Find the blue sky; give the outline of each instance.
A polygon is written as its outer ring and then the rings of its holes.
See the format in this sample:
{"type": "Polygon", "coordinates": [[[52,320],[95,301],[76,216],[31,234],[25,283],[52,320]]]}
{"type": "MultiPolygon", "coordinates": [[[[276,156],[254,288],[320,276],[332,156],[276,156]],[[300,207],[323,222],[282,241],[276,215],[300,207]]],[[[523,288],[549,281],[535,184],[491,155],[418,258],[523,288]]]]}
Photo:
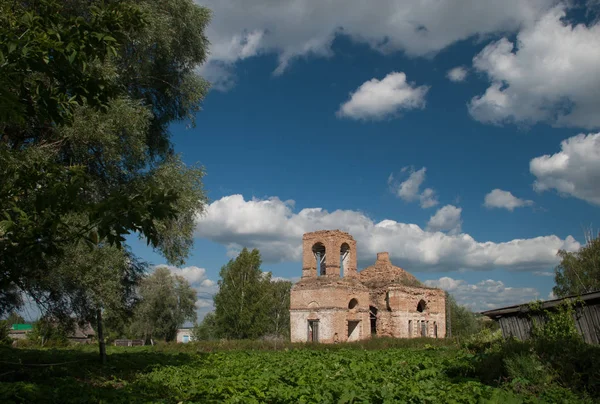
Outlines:
{"type": "MultiPolygon", "coordinates": [[[[199,291],[199,316],[209,312],[219,269],[243,246],[262,250],[265,270],[289,280],[301,275],[300,253],[302,232],[328,228],[349,231],[357,241],[359,266],[374,262],[377,251],[389,251],[393,262],[429,284],[447,289],[461,302],[476,311],[550,296],[557,249],[578,249],[586,226],[598,226],[600,198],[600,31],[595,0],[576,6],[549,0],[526,2],[461,1],[415,2],[385,0],[376,8],[350,2],[276,2],[257,0],[250,3],[229,0],[201,2],[215,11],[207,33],[212,45],[208,62],[197,70],[214,84],[197,117],[197,127],[187,130],[184,123],[171,126],[175,148],[189,164],[199,163],[206,168],[205,186],[211,203],[198,219],[196,245],[186,267],[172,270],[185,275],[199,291]]],[[[165,260],[132,238],[133,251],[156,266],[165,260]]]]}

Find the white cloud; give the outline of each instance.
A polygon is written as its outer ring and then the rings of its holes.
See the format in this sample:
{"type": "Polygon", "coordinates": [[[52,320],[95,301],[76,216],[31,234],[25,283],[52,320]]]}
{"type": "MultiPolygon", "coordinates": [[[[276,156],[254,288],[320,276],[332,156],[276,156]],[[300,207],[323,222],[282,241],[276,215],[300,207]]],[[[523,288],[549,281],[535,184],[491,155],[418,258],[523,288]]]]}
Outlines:
{"type": "Polygon", "coordinates": [[[426,174],[426,168],[424,167],[416,171],[411,167],[407,166],[402,168],[401,173],[409,172],[410,173],[407,179],[402,182],[398,182],[392,174],[388,177],[388,184],[391,191],[404,201],[408,202],[412,202],[418,199],[422,208],[429,208],[435,206],[439,203],[436,192],[431,188],[425,188],[421,194],[420,189],[421,186],[425,180],[426,174]]]}
{"type": "MultiPolygon", "coordinates": [[[[443,0],[418,2],[410,0],[380,0],[375,8],[370,2],[349,2],[345,0],[317,1],[302,0],[288,1],[257,0],[253,1],[217,0],[205,0],[200,3],[213,11],[212,20],[207,29],[207,35],[211,44],[208,65],[217,64],[233,67],[237,61],[265,53],[275,53],[278,57],[278,65],[274,73],[281,74],[295,58],[310,56],[326,57],[332,55],[332,44],[337,35],[346,35],[355,42],[367,44],[373,49],[383,53],[403,51],[412,56],[430,55],[458,41],[474,36],[502,32],[512,32],[532,22],[557,0],[507,0],[500,2],[493,0],[443,0]]],[[[223,69],[229,76],[232,69],[223,69]]]]}
{"type": "Polygon", "coordinates": [[[231,195],[212,202],[204,215],[198,217],[196,235],[225,245],[228,249],[246,247],[259,249],[265,262],[299,261],[301,257],[301,242],[303,233],[325,229],[338,229],[349,232],[357,240],[359,265],[366,266],[373,262],[377,252],[388,251],[396,264],[410,271],[458,270],[462,268],[481,270],[500,268],[511,270],[545,270],[558,264],[556,254],[559,249],[574,251],[581,246],[571,235],[564,240],[554,235],[525,239],[516,239],[500,243],[485,241],[480,243],[467,234],[452,235],[424,230],[415,224],[401,223],[391,220],[374,221],[359,211],[339,210],[329,212],[321,208],[305,208],[296,213],[291,201],[282,201],[277,198],[244,200],[243,195],[231,195]]]}
{"type": "Polygon", "coordinates": [[[458,66],[449,70],[447,74],[448,79],[454,82],[461,82],[465,80],[468,73],[468,71],[466,67],[462,66],[458,66]]]}
{"type": "Polygon", "coordinates": [[[421,108],[425,107],[425,96],[428,90],[428,86],[417,86],[406,81],[406,75],[401,72],[392,72],[380,81],[374,78],[362,84],[355,92],[351,93],[350,99],[341,105],[337,112],[337,116],[363,120],[379,120],[398,116],[401,111],[405,110],[421,108]]]}
{"type": "Polygon", "coordinates": [[[554,277],[555,275],[555,273],[550,271],[534,271],[533,274],[537,276],[554,277]]]}
{"type": "Polygon", "coordinates": [[[446,231],[452,235],[460,233],[462,224],[461,216],[462,208],[458,208],[452,205],[446,205],[438,210],[430,219],[427,225],[427,231],[435,232],[438,231],[446,231]]]}
{"type": "Polygon", "coordinates": [[[447,291],[456,299],[457,303],[470,309],[477,312],[513,305],[527,303],[540,298],[537,289],[533,288],[522,288],[508,287],[501,281],[489,279],[474,284],[470,284],[463,280],[458,280],[448,277],[443,277],[436,280],[428,280],[424,282],[427,286],[434,287],[438,287],[447,291]]]}
{"type": "Polygon", "coordinates": [[[514,122],[529,124],[544,122],[559,126],[593,128],[600,127],[600,115],[597,107],[600,102],[600,21],[587,26],[582,24],[574,26],[564,20],[566,7],[562,4],[553,8],[535,23],[527,26],[519,33],[515,44],[504,38],[485,47],[473,60],[474,68],[488,75],[491,84],[484,94],[473,98],[469,104],[469,111],[474,118],[482,122],[497,124],[514,122]]]}
{"type": "Polygon", "coordinates": [[[506,209],[512,212],[517,207],[531,206],[535,203],[530,200],[525,200],[514,196],[511,192],[498,189],[494,189],[485,196],[484,201],[484,206],[491,209],[494,208],[501,208],[506,209]]]}
{"type": "Polygon", "coordinates": [[[546,155],[534,158],[530,162],[530,172],[535,176],[534,189],[539,192],[554,189],[564,196],[570,196],[581,199],[595,205],[600,205],[600,133],[585,135],[581,134],[567,139],[561,142],[561,151],[552,155],[546,155]]]}
{"type": "Polygon", "coordinates": [[[426,209],[437,205],[439,202],[437,198],[436,192],[431,188],[427,188],[426,187],[419,197],[420,203],[421,208],[426,209]]]}

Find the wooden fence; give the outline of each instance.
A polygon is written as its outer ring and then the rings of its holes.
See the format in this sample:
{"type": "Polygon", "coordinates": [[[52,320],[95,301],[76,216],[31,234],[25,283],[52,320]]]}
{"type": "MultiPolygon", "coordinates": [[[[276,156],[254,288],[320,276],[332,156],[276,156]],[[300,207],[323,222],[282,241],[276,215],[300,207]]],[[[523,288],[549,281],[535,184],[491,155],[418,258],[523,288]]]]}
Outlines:
{"type": "Polygon", "coordinates": [[[145,344],[144,340],[140,339],[130,340],[132,339],[118,339],[114,341],[114,345],[117,346],[144,346],[145,344]]]}

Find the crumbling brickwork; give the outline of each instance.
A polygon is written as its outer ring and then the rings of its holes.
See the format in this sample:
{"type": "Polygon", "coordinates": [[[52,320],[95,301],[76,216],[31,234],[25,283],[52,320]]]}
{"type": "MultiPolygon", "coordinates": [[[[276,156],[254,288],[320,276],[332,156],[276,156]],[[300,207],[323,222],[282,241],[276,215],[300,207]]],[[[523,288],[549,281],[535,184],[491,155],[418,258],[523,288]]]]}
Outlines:
{"type": "Polygon", "coordinates": [[[356,243],[350,234],[336,230],[326,230],[305,234],[303,238],[303,256],[302,279],[292,287],[290,304],[291,342],[304,342],[309,341],[329,343],[367,339],[374,335],[407,338],[420,337],[445,338],[445,293],[439,289],[425,287],[411,274],[398,267],[393,266],[387,252],[378,253],[375,264],[357,272],[356,243]]]}

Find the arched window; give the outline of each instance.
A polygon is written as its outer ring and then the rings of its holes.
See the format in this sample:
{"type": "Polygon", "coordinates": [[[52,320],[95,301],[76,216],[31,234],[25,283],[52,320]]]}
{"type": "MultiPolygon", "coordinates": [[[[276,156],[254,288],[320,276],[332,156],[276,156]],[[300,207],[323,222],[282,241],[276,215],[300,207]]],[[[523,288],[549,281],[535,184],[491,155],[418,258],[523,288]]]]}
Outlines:
{"type": "Polygon", "coordinates": [[[340,276],[343,277],[346,269],[348,265],[350,256],[350,247],[347,243],[343,243],[341,246],[340,251],[340,276]]]}
{"type": "Polygon", "coordinates": [[[349,302],[348,307],[348,309],[355,309],[358,304],[358,300],[356,298],[352,298],[349,302]]]}
{"type": "Polygon", "coordinates": [[[418,312],[422,312],[426,311],[427,307],[426,308],[426,303],[425,301],[421,299],[418,304],[417,306],[417,310],[418,312]]]}
{"type": "Polygon", "coordinates": [[[319,275],[321,276],[326,274],[326,250],[323,244],[319,242],[314,245],[312,249],[314,255],[316,260],[316,267],[319,275]]]}

